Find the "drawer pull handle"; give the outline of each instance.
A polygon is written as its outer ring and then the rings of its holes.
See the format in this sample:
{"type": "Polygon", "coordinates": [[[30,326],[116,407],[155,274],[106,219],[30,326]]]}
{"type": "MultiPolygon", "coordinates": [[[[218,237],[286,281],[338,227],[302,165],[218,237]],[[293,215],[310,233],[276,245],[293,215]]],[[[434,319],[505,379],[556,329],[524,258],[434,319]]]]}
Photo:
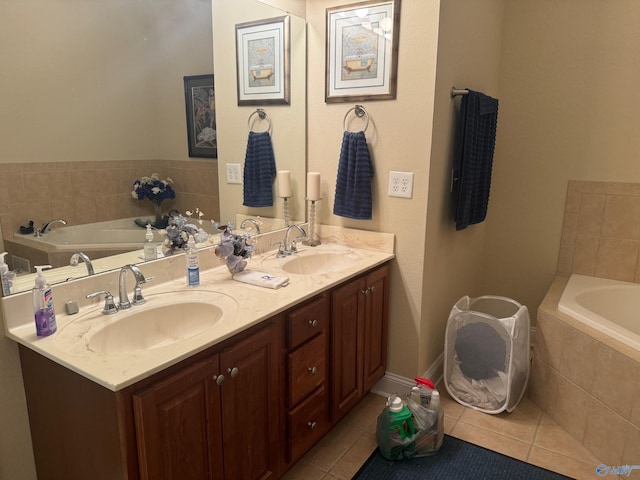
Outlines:
{"type": "Polygon", "coordinates": [[[215,375],[214,374],[213,379],[217,384],[218,385],[222,385],[225,379],[225,376],[221,374],[222,375],[215,375]]]}
{"type": "Polygon", "coordinates": [[[314,320],[309,320],[308,324],[309,324],[310,327],[314,328],[318,326],[318,322],[317,319],[312,319],[314,320]]]}
{"type": "Polygon", "coordinates": [[[315,430],[317,426],[317,422],[310,422],[312,421],[308,422],[308,426],[311,430],[315,430]]]}
{"type": "Polygon", "coordinates": [[[308,372],[313,375],[315,375],[316,374],[318,370],[317,371],[317,367],[313,366],[315,367],[310,367],[308,368],[308,372]]]}
{"type": "Polygon", "coordinates": [[[232,368],[228,368],[227,370],[231,377],[231,378],[235,378],[239,375],[239,371],[238,367],[234,367],[232,368]]]}

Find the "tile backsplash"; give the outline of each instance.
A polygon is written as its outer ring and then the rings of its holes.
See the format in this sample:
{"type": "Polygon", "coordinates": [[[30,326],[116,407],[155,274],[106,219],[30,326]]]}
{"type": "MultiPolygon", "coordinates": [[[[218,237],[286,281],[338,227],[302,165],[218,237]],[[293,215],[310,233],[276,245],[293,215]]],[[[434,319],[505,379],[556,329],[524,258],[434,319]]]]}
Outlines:
{"type": "Polygon", "coordinates": [[[572,273],[640,283],[640,184],[584,181],[570,181],[568,185],[557,274],[568,275],[572,273]]]}
{"type": "Polygon", "coordinates": [[[219,199],[217,161],[192,159],[188,161],[152,160],[84,162],[0,163],[0,220],[4,238],[9,238],[32,219],[37,227],[53,219],[62,218],[75,225],[135,216],[153,215],[153,208],[148,200],[139,201],[132,198],[131,194],[133,182],[140,177],[157,173],[163,178],[172,177],[177,199],[163,203],[163,210],[167,211],[172,208],[182,211],[198,207],[210,218],[219,218],[219,199]]]}

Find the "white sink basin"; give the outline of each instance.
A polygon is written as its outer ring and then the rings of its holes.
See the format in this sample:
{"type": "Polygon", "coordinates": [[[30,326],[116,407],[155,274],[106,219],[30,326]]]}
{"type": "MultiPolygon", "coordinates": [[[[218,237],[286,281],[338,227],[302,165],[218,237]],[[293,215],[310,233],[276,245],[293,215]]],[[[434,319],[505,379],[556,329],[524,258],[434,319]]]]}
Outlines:
{"type": "Polygon", "coordinates": [[[147,294],[145,304],[122,310],[112,315],[103,315],[97,307],[67,324],[57,333],[56,342],[58,347],[73,353],[92,352],[107,355],[138,353],[170,346],[208,332],[217,325],[235,317],[238,309],[237,301],[221,293],[199,290],[147,294]]]}
{"type": "Polygon", "coordinates": [[[88,338],[87,343],[89,350],[99,353],[108,354],[116,354],[142,350],[150,350],[173,344],[192,337],[201,333],[215,325],[223,317],[223,310],[217,305],[199,302],[186,302],[147,308],[142,307],[115,314],[120,316],[116,321],[107,325],[91,334],[88,338]]]}
{"type": "Polygon", "coordinates": [[[337,247],[333,246],[327,247],[321,246],[319,247],[312,247],[283,258],[278,258],[274,255],[267,256],[262,262],[263,265],[278,268],[287,273],[301,275],[307,275],[322,274],[334,272],[339,272],[347,268],[352,267],[361,258],[361,254],[347,247],[337,247]]]}

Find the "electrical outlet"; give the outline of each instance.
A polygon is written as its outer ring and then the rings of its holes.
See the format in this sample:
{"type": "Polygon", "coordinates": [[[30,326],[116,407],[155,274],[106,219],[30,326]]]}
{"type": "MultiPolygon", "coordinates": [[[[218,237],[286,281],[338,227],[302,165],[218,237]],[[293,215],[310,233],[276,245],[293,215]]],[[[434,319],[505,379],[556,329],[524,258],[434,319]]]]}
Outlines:
{"type": "Polygon", "coordinates": [[[413,182],[413,172],[404,172],[390,171],[389,176],[389,182],[388,195],[390,196],[406,198],[412,198],[413,182]]]}
{"type": "Polygon", "coordinates": [[[227,184],[242,184],[241,164],[235,164],[227,163],[226,166],[226,170],[227,184]]]}

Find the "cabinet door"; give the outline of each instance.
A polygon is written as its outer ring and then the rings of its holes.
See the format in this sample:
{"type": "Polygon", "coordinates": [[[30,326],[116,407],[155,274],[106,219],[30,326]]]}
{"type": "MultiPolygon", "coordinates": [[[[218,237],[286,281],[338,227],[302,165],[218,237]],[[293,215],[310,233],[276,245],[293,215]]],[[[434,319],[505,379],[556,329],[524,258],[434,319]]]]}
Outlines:
{"type": "Polygon", "coordinates": [[[386,367],[387,337],[389,285],[389,277],[390,267],[386,265],[376,270],[367,276],[367,287],[365,291],[366,312],[364,323],[364,391],[368,392],[384,375],[386,367]]]}
{"type": "Polygon", "coordinates": [[[220,387],[222,408],[223,445],[225,478],[229,480],[247,480],[275,478],[279,459],[278,412],[278,393],[277,332],[272,324],[220,353],[220,371],[227,377],[220,387]]]}
{"type": "Polygon", "coordinates": [[[220,454],[221,450],[220,399],[218,387],[213,379],[217,372],[218,360],[217,354],[203,362],[195,364],[140,393],[133,396],[140,470],[141,479],[158,480],[185,480],[222,479],[222,464],[220,454]]]}
{"type": "Polygon", "coordinates": [[[362,373],[363,351],[363,335],[365,295],[366,282],[362,277],[334,290],[332,296],[331,341],[332,349],[331,353],[333,362],[332,369],[332,421],[336,422],[346,414],[363,396],[363,377],[362,373]]]}

